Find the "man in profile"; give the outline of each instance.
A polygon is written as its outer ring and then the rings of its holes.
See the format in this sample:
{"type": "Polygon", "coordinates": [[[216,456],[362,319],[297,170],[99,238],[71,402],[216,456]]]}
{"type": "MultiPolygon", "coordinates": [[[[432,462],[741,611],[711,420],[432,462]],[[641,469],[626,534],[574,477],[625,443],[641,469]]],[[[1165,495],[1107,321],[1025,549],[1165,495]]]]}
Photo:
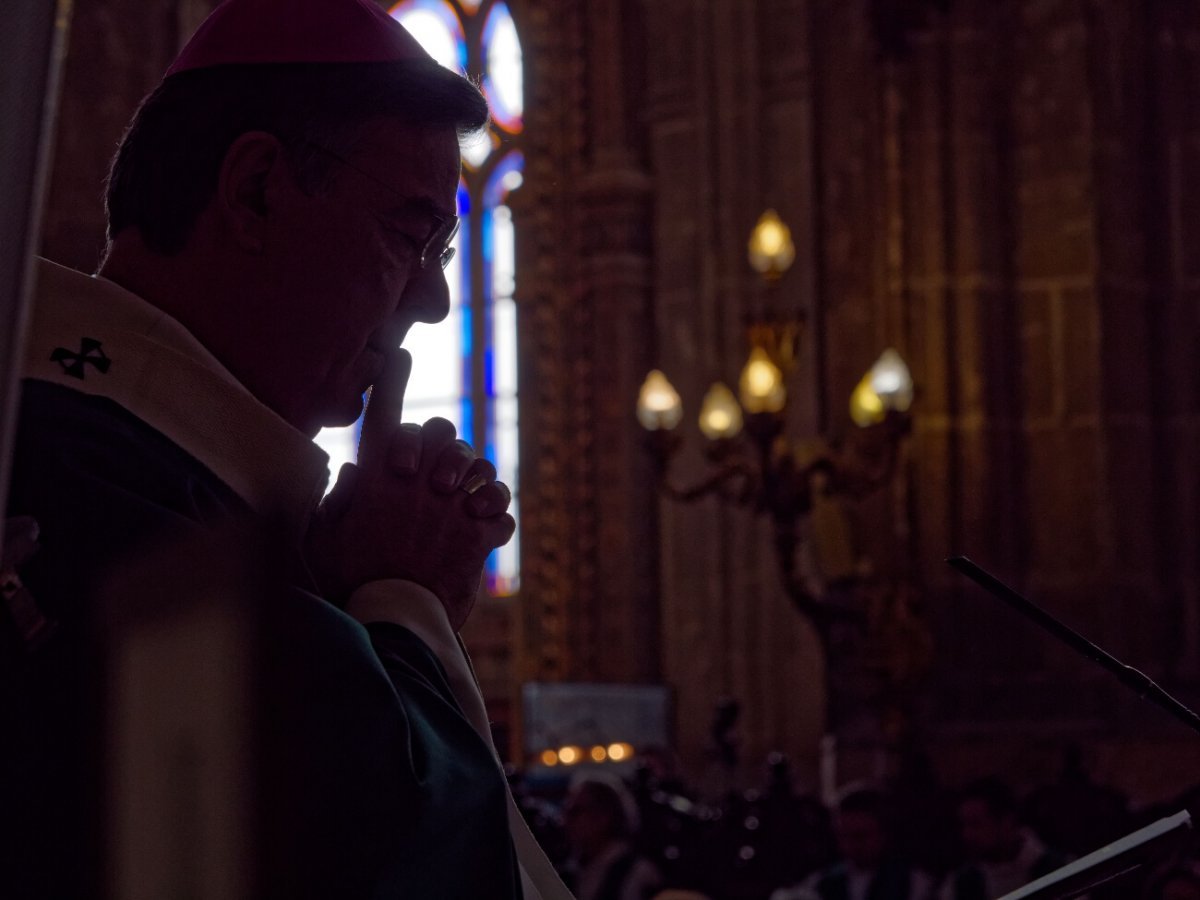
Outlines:
{"type": "Polygon", "coordinates": [[[114,162],[108,186],[109,245],[98,274],[88,276],[42,261],[29,332],[8,516],[37,520],[37,552],[23,552],[19,589],[4,621],[0,894],[32,898],[96,895],[105,880],[103,723],[97,712],[108,660],[96,658],[97,640],[131,580],[140,586],[136,602],[163,616],[210,566],[234,572],[238,597],[259,609],[260,762],[256,784],[257,896],[473,898],[566,897],[515,811],[491,743],[482,702],[457,636],[473,605],[486,556],[514,532],[507,489],[443,419],[405,426],[399,421],[411,359],[400,347],[413,323],[444,319],[450,303],[443,268],[453,255],[460,140],[485,126],[488,107],[475,85],[436,64],[404,29],[368,0],[226,0],[201,27],[135,115],[114,162]],[[371,388],[357,464],[344,467],[325,501],[327,458],[311,441],[320,428],[354,423],[371,388]]]}

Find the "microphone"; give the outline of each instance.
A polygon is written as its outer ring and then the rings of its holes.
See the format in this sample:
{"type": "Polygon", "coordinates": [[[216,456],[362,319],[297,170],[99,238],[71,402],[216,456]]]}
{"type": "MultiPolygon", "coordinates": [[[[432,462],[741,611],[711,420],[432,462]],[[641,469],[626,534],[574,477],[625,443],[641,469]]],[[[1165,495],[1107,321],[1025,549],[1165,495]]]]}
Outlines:
{"type": "Polygon", "coordinates": [[[1141,698],[1157,705],[1194,731],[1200,734],[1200,716],[1168,693],[1143,672],[1120,661],[965,557],[959,556],[945,560],[950,566],[973,581],[985,590],[1066,644],[1078,653],[1112,674],[1123,684],[1141,698]]]}

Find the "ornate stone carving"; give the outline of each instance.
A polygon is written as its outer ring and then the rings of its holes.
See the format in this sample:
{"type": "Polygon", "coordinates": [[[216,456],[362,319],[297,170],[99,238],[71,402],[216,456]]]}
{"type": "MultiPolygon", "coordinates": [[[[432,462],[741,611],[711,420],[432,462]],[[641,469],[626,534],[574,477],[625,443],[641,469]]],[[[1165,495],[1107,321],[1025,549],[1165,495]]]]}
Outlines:
{"type": "Polygon", "coordinates": [[[574,314],[578,258],[578,228],[572,206],[564,201],[564,189],[579,177],[583,145],[582,26],[578,5],[557,0],[533,0],[512,5],[522,35],[526,64],[526,175],[523,189],[513,198],[518,250],[517,294],[521,364],[523,539],[522,550],[522,587],[517,674],[520,680],[559,680],[567,676],[571,655],[568,639],[569,607],[578,590],[579,530],[587,527],[586,516],[578,515],[586,503],[586,482],[581,479],[581,449],[586,458],[587,436],[579,436],[576,410],[580,407],[574,314]]]}

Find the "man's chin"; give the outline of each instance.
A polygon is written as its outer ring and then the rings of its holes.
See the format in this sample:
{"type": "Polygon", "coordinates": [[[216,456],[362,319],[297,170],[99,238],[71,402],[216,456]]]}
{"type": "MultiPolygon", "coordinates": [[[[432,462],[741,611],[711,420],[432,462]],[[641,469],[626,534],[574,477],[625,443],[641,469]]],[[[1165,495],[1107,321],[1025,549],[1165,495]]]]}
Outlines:
{"type": "Polygon", "coordinates": [[[365,407],[366,393],[352,399],[348,399],[336,405],[330,404],[319,412],[317,429],[330,428],[343,428],[355,424],[361,416],[365,407]]]}

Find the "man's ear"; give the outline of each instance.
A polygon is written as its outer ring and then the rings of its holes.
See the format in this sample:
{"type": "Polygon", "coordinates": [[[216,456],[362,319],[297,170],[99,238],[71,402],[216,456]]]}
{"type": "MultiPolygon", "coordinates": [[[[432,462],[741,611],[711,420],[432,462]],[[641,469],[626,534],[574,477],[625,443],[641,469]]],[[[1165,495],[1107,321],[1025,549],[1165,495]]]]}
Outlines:
{"type": "Polygon", "coordinates": [[[265,244],[268,180],[275,168],[284,164],[284,153],[282,145],[277,137],[265,131],[244,132],[231,144],[224,157],[219,174],[216,200],[217,210],[233,241],[241,250],[256,254],[261,252],[265,244]]]}

